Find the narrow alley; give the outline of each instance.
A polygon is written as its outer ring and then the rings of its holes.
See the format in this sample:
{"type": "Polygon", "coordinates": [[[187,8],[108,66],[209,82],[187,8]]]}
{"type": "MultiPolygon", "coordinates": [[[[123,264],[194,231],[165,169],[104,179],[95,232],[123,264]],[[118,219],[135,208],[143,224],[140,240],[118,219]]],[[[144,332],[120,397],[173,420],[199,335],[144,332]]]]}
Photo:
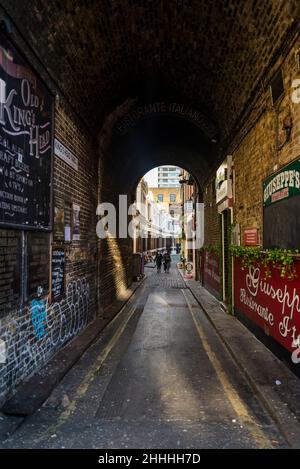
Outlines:
{"type": "Polygon", "coordinates": [[[200,464],[210,454],[221,454],[221,465],[227,464],[232,454],[252,453],[261,463],[262,454],[287,454],[280,449],[300,450],[300,0],[0,0],[0,457],[18,454],[46,454],[93,458],[93,464],[106,464],[109,455],[113,464],[138,465],[144,456],[174,454],[176,464],[188,462],[178,459],[187,450],[196,457],[187,463],[200,464]]]}
{"type": "Polygon", "coordinates": [[[144,282],[120,313],[100,335],[54,390],[41,408],[24,420],[13,434],[4,443],[4,447],[29,448],[232,448],[287,448],[289,444],[268,412],[250,387],[249,383],[228,352],[200,306],[185,283],[176,266],[179,256],[173,256],[172,268],[169,275],[164,273],[157,274],[151,267],[144,282]]]}

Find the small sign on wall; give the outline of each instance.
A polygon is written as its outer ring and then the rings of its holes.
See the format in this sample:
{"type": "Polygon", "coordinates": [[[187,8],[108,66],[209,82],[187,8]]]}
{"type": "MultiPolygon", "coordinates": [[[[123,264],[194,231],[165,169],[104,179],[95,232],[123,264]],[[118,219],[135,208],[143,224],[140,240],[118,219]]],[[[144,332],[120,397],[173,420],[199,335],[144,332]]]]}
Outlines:
{"type": "Polygon", "coordinates": [[[65,252],[63,247],[52,247],[51,276],[52,283],[51,286],[51,296],[52,302],[58,301],[63,296],[65,289],[65,252]]]}
{"type": "Polygon", "coordinates": [[[55,241],[64,241],[64,227],[65,209],[64,202],[63,198],[59,197],[55,197],[54,212],[54,219],[53,230],[53,234],[55,241]]]}
{"type": "Polygon", "coordinates": [[[69,166],[76,171],[78,171],[78,158],[66,147],[56,138],[54,140],[54,149],[55,155],[59,157],[62,160],[69,166]]]}
{"type": "Polygon", "coordinates": [[[251,228],[253,229],[245,229],[243,233],[243,242],[244,246],[256,246],[259,244],[258,237],[258,230],[255,228],[251,228]]]}
{"type": "Polygon", "coordinates": [[[74,203],[73,202],[72,211],[72,216],[73,214],[72,221],[72,230],[73,228],[72,238],[75,242],[76,241],[80,240],[80,206],[74,203]]]}
{"type": "Polygon", "coordinates": [[[64,222],[65,226],[64,227],[64,241],[69,243],[70,242],[72,241],[72,234],[71,230],[72,222],[72,204],[70,200],[65,200],[64,222]]]}

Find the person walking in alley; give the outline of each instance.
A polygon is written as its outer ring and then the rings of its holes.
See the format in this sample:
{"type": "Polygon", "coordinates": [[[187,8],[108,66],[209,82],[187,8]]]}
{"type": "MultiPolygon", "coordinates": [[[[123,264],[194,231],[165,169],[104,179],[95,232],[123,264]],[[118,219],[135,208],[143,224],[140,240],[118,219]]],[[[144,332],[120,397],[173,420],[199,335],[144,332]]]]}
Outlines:
{"type": "Polygon", "coordinates": [[[161,269],[163,257],[160,251],[157,251],[154,261],[156,263],[157,269],[157,273],[160,273],[161,271],[161,269]]]}
{"type": "Polygon", "coordinates": [[[164,254],[163,258],[164,268],[165,273],[169,273],[170,268],[171,264],[171,256],[169,251],[166,251],[164,254]]]}

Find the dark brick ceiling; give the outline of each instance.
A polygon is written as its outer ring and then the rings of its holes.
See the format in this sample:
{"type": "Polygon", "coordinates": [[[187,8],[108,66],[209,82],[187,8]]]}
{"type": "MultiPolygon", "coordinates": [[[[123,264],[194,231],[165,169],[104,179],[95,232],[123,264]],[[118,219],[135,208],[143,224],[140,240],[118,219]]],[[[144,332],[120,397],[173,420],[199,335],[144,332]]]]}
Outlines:
{"type": "Polygon", "coordinates": [[[252,92],[259,82],[272,57],[295,26],[300,4],[299,0],[109,0],[50,0],[1,0],[2,5],[13,18],[18,28],[34,49],[56,81],[84,119],[99,125],[105,114],[129,96],[144,95],[176,98],[182,102],[191,103],[204,110],[219,127],[224,135],[228,135],[237,121],[252,92]]]}

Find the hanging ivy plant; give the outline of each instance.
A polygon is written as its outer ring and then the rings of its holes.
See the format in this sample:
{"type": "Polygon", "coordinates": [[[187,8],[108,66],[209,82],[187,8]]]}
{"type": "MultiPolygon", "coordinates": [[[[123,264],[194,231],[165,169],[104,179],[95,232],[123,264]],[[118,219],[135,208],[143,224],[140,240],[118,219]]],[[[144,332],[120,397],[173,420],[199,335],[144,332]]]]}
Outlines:
{"type": "Polygon", "coordinates": [[[201,251],[204,251],[209,253],[212,254],[220,255],[221,253],[221,245],[215,245],[207,244],[202,246],[201,251]]]}
{"type": "Polygon", "coordinates": [[[292,280],[297,277],[295,265],[295,261],[299,256],[299,250],[279,249],[270,249],[264,250],[260,247],[248,247],[236,246],[230,245],[230,251],[233,256],[241,259],[242,269],[248,268],[254,266],[261,266],[265,268],[265,279],[270,278],[272,275],[271,268],[279,270],[281,278],[285,278],[292,280]]]}

